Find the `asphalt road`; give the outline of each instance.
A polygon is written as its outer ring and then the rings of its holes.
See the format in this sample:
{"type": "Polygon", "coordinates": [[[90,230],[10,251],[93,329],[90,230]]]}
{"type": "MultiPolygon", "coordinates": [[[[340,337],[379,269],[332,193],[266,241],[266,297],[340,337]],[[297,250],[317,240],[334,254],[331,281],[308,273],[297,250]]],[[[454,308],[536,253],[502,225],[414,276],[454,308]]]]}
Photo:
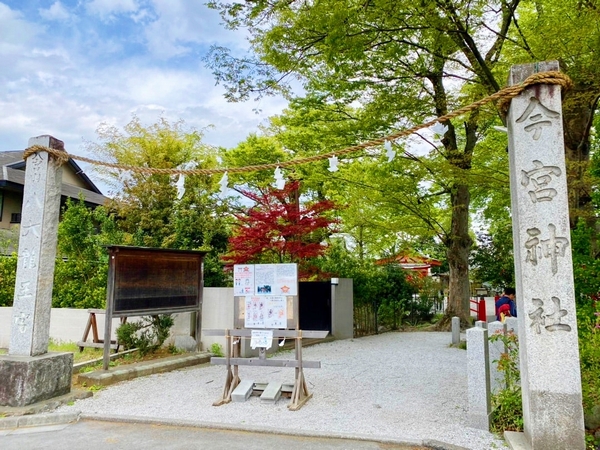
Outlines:
{"type": "Polygon", "coordinates": [[[155,449],[168,450],[193,449],[228,450],[295,450],[304,449],[337,450],[425,450],[425,447],[411,446],[345,439],[305,437],[239,431],[219,430],[190,427],[82,420],[69,424],[29,427],[0,431],[0,450],[117,450],[155,449]]]}

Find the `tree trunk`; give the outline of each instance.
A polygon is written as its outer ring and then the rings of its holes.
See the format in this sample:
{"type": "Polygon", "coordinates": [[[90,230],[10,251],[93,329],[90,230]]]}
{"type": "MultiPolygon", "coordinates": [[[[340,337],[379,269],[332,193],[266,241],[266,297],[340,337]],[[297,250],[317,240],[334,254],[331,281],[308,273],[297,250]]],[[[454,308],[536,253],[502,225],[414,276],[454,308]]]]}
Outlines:
{"type": "Polygon", "coordinates": [[[469,211],[470,199],[469,186],[462,184],[456,184],[451,194],[452,211],[451,226],[451,233],[446,243],[449,268],[449,291],[447,307],[443,318],[437,325],[437,330],[449,330],[451,326],[451,319],[455,316],[460,317],[461,325],[465,326],[469,323],[470,309],[469,257],[470,250],[473,242],[469,234],[469,211]]]}
{"type": "Polygon", "coordinates": [[[569,211],[571,228],[575,227],[580,218],[586,220],[592,227],[595,223],[594,209],[591,200],[592,186],[588,175],[590,151],[590,131],[592,126],[594,112],[598,102],[598,86],[588,84],[577,83],[566,93],[563,101],[563,116],[565,153],[567,169],[567,178],[569,190],[569,211]]]}

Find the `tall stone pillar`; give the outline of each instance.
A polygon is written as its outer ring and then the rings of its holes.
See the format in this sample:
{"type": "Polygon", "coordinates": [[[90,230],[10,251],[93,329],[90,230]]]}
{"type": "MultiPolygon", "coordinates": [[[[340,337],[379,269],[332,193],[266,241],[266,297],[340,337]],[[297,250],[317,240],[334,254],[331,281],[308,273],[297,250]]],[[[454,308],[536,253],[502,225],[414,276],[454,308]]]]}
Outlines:
{"type": "MultiPolygon", "coordinates": [[[[72,365],[72,353],[47,353],[48,349],[53,284],[62,180],[61,163],[44,150],[27,156],[19,242],[18,259],[9,354],[0,358],[0,379],[6,380],[0,383],[0,405],[23,406],[70,392],[72,365]]],[[[29,146],[38,145],[64,151],[63,142],[46,135],[30,139],[29,146]]]]}
{"type": "MultiPolygon", "coordinates": [[[[521,375],[523,399],[524,427],[524,440],[529,448],[537,450],[577,450],[585,448],[580,371],[569,221],[561,104],[561,87],[553,85],[537,85],[527,89],[511,102],[507,120],[508,126],[511,195],[521,375]]],[[[557,61],[515,66],[511,69],[510,85],[519,84],[535,72],[559,70],[557,61]]],[[[510,443],[523,438],[508,432],[506,436],[510,443]]]]}

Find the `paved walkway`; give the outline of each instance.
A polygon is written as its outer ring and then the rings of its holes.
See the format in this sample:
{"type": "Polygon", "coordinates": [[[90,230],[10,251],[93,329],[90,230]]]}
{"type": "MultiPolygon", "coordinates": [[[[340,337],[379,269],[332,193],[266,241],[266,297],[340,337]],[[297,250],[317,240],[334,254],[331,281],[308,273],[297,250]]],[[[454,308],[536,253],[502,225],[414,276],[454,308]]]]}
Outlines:
{"type": "MultiPolygon", "coordinates": [[[[322,360],[322,369],[310,370],[308,381],[314,396],[300,411],[288,412],[283,399],[278,405],[263,405],[256,396],[246,401],[213,408],[212,402],[221,396],[224,377],[224,367],[205,365],[144,377],[110,386],[94,394],[93,398],[81,400],[52,413],[0,419],[0,449],[75,448],[97,449],[174,448],[226,448],[255,448],[248,446],[254,441],[266,450],[287,446],[291,450],[298,448],[399,449],[487,450],[504,448],[504,443],[488,433],[466,426],[466,351],[449,347],[450,333],[386,333],[378,336],[319,344],[304,351],[305,360],[322,360]],[[244,436],[242,447],[233,447],[228,444],[238,442],[244,436]],[[73,447],[66,447],[58,442],[72,442],[73,447]],[[84,419],[66,426],[67,421],[73,421],[84,419]],[[170,447],[162,442],[174,441],[170,447]],[[82,442],[78,436],[88,436],[82,442]]],[[[246,367],[242,376],[260,381],[293,375],[293,371],[246,367]]]]}

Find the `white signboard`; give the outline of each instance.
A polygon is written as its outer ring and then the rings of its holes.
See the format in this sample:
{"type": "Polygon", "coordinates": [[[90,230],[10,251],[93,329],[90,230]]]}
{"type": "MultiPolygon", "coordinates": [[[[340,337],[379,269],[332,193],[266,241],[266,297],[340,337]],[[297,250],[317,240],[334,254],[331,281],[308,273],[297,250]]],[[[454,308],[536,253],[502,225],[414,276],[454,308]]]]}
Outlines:
{"type": "Polygon", "coordinates": [[[252,330],[251,335],[251,342],[250,344],[252,349],[259,347],[268,349],[271,347],[273,338],[273,330],[252,330]]]}

